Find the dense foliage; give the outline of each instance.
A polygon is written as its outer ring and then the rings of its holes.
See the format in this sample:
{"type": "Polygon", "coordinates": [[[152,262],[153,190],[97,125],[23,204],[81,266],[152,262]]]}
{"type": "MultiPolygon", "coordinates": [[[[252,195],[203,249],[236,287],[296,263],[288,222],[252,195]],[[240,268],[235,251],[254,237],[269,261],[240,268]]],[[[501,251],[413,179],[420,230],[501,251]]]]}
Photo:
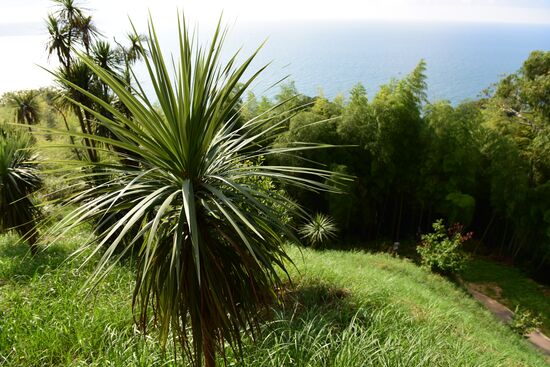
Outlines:
{"type": "Polygon", "coordinates": [[[550,52],[532,52],[518,72],[505,78],[491,88],[483,98],[475,101],[467,101],[455,106],[446,101],[430,102],[426,100],[425,64],[422,60],[413,71],[401,80],[393,80],[382,87],[370,101],[365,88],[359,84],[351,90],[346,100],[339,96],[330,101],[322,95],[312,98],[300,95],[292,83],[285,85],[273,101],[247,96],[243,110],[248,114],[260,114],[294,93],[297,101],[310,102],[309,107],[296,110],[284,125],[285,132],[273,141],[273,145],[295,142],[340,144],[349,147],[331,150],[302,152],[300,159],[279,156],[270,159],[288,165],[313,161],[322,163],[336,173],[355,175],[355,180],[347,184],[348,196],[326,194],[322,200],[305,191],[288,188],[289,193],[301,204],[313,210],[330,214],[336,221],[343,238],[365,240],[385,238],[395,241],[406,239],[419,239],[420,234],[430,231],[431,224],[438,218],[444,218],[447,223],[461,223],[486,245],[477,250],[520,265],[527,265],[531,272],[547,282],[550,266],[550,122],[547,86],[550,82],[550,52]]]}

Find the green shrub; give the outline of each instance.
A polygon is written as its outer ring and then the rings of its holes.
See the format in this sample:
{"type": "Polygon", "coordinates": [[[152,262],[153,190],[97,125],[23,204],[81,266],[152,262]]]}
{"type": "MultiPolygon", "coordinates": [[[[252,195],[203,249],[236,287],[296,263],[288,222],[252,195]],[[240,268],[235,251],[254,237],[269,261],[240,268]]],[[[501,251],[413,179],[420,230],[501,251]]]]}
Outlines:
{"type": "Polygon", "coordinates": [[[542,321],[540,315],[537,315],[532,312],[531,311],[520,306],[516,306],[513,317],[509,325],[511,329],[520,335],[526,335],[542,326],[542,321]]]}
{"type": "Polygon", "coordinates": [[[452,274],[460,271],[464,266],[468,256],[462,251],[462,244],[471,238],[472,233],[462,234],[462,225],[456,224],[448,229],[444,226],[442,218],[433,223],[434,232],[427,234],[421,236],[422,243],[416,248],[421,258],[421,262],[422,266],[428,268],[432,271],[443,274],[452,274]]]}

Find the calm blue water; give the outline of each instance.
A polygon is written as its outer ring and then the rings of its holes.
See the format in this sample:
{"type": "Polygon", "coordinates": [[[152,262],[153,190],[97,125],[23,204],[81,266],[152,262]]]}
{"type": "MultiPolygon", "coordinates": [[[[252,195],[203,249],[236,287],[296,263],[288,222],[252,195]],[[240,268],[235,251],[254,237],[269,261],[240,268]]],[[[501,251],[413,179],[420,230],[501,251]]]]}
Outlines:
{"type": "Polygon", "coordinates": [[[488,24],[396,23],[363,22],[359,23],[315,22],[294,22],[261,24],[237,22],[231,29],[226,45],[230,51],[244,45],[245,53],[269,37],[266,45],[259,55],[256,66],[273,60],[269,70],[263,74],[261,83],[254,87],[255,94],[272,96],[278,91],[264,88],[289,74],[301,93],[315,96],[321,87],[326,97],[333,97],[339,93],[346,94],[353,85],[360,81],[364,84],[370,97],[374,96],[380,85],[386,83],[392,78],[399,78],[407,74],[422,59],[427,61],[428,93],[430,100],[447,99],[454,103],[467,99],[473,99],[502,76],[516,71],[532,50],[550,50],[550,26],[488,24]]]}

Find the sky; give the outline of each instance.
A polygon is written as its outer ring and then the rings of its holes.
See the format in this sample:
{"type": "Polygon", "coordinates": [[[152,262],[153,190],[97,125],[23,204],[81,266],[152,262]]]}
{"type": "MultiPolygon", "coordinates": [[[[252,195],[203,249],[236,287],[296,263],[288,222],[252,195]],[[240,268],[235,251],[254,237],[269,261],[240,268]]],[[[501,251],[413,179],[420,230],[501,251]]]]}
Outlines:
{"type": "MultiPolygon", "coordinates": [[[[550,0],[278,0],[272,1],[246,0],[76,0],[93,15],[97,26],[104,34],[121,38],[129,29],[128,16],[132,19],[138,29],[145,29],[148,10],[153,14],[161,39],[163,33],[174,31],[176,9],[184,10],[187,17],[193,22],[203,25],[213,24],[223,10],[225,20],[230,23],[249,22],[280,22],[294,20],[356,21],[360,20],[426,22],[482,22],[550,24],[550,0]]],[[[51,83],[51,76],[38,66],[49,66],[45,48],[47,40],[43,19],[55,9],[51,0],[0,0],[0,49],[2,53],[0,60],[0,95],[6,91],[41,87],[51,83]]]]}

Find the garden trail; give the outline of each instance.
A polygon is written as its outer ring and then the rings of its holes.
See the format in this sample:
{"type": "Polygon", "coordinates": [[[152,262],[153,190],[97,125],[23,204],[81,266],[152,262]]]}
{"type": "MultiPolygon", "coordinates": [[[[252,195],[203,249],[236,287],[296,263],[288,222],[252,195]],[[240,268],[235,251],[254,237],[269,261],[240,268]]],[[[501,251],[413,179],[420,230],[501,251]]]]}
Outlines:
{"type": "MultiPolygon", "coordinates": [[[[495,315],[500,320],[506,323],[510,322],[514,316],[514,312],[496,300],[480,292],[477,288],[475,284],[467,283],[466,287],[472,296],[481,303],[495,315]]],[[[546,360],[550,363],[550,339],[539,330],[535,330],[526,336],[530,343],[532,344],[540,350],[547,356],[546,360]]]]}

